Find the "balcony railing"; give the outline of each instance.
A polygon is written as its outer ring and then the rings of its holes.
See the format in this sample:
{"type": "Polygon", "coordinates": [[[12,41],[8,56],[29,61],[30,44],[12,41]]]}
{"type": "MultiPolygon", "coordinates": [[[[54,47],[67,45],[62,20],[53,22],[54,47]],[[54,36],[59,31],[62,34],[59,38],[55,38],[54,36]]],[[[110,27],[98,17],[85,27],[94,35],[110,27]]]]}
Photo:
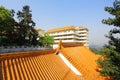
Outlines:
{"type": "Polygon", "coordinates": [[[74,38],[76,36],[60,36],[58,37],[54,37],[54,39],[59,39],[70,38],[74,38]]]}
{"type": "Polygon", "coordinates": [[[58,33],[50,34],[50,36],[62,35],[70,34],[74,34],[74,32],[60,32],[58,33]]]}

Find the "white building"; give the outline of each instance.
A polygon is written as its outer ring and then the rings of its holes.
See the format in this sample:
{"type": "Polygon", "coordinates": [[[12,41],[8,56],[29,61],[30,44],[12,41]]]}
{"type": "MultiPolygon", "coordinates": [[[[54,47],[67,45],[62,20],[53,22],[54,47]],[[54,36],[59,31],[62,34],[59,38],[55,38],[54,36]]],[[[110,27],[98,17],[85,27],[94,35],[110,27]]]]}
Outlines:
{"type": "Polygon", "coordinates": [[[47,35],[48,33],[49,35],[54,37],[54,42],[55,42],[53,46],[53,48],[56,48],[58,45],[58,43],[61,39],[63,43],[79,43],[85,45],[83,46],[88,46],[88,29],[85,27],[77,27],[71,26],[67,26],[65,27],[52,29],[47,31],[47,35]]]}

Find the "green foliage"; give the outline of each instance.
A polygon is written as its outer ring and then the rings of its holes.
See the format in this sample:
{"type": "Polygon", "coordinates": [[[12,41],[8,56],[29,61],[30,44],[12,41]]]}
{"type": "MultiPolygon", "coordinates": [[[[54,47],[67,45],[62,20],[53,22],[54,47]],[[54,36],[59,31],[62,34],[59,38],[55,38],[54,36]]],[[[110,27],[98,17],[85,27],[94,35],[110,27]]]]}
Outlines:
{"type": "Polygon", "coordinates": [[[13,10],[10,11],[10,10],[3,8],[5,7],[0,7],[0,45],[21,45],[19,46],[24,45],[37,45],[38,41],[37,39],[38,37],[38,32],[34,29],[35,23],[32,19],[32,15],[31,12],[30,7],[26,5],[25,7],[24,5],[22,11],[18,11],[17,16],[18,20],[19,20],[18,22],[14,20],[15,11],[13,10]]]}
{"type": "Polygon", "coordinates": [[[42,37],[41,41],[44,46],[49,46],[53,44],[54,42],[54,37],[50,36],[46,34],[42,37]]]}
{"type": "Polygon", "coordinates": [[[96,54],[100,54],[101,52],[102,51],[95,48],[90,47],[90,50],[96,54]]]}
{"type": "Polygon", "coordinates": [[[109,13],[115,17],[112,18],[104,19],[101,21],[105,24],[111,25],[115,26],[114,29],[110,30],[108,35],[105,37],[109,38],[109,40],[108,45],[107,45],[102,49],[102,53],[104,54],[102,54],[105,58],[104,60],[100,58],[98,61],[98,62],[102,68],[101,74],[107,76],[113,76],[115,80],[120,80],[120,0],[115,0],[113,4],[113,7],[105,7],[105,11],[109,12],[109,13]]]}
{"type": "Polygon", "coordinates": [[[102,50],[101,54],[102,52],[102,54],[105,58],[105,60],[102,60],[102,58],[100,58],[99,57],[98,62],[102,68],[101,74],[105,76],[114,76],[116,80],[118,78],[119,80],[120,70],[120,53],[116,51],[115,47],[113,46],[105,46],[102,50]]]}
{"type": "Polygon", "coordinates": [[[114,5],[114,7],[105,7],[105,11],[109,12],[110,14],[114,16],[114,18],[109,18],[107,19],[108,20],[104,19],[101,21],[105,24],[112,25],[119,27],[120,25],[119,20],[120,22],[120,6],[117,5],[120,5],[120,1],[115,0],[114,5]]]}
{"type": "Polygon", "coordinates": [[[8,18],[10,20],[12,18],[10,10],[7,9],[2,6],[0,6],[0,20],[3,21],[8,21],[8,18]]]}
{"type": "Polygon", "coordinates": [[[2,6],[0,6],[0,45],[3,45],[8,42],[8,43],[12,43],[12,37],[14,33],[14,20],[12,16],[11,11],[7,9],[2,6]]]}

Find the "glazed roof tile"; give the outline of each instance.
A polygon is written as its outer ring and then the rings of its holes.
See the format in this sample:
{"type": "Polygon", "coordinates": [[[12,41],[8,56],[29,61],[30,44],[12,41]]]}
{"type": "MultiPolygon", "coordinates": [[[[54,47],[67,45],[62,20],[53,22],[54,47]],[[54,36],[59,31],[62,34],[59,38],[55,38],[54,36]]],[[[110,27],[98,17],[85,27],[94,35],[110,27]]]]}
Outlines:
{"type": "Polygon", "coordinates": [[[66,26],[64,27],[51,29],[46,32],[49,33],[62,31],[69,30],[74,30],[76,28],[73,26],[66,26]]]}
{"type": "Polygon", "coordinates": [[[63,45],[61,41],[60,40],[59,46],[57,49],[53,50],[49,50],[35,51],[26,52],[8,53],[0,54],[0,80],[78,80],[83,80],[83,78],[86,80],[114,80],[109,78],[111,77],[107,77],[101,76],[100,75],[98,71],[97,73],[98,65],[96,61],[99,57],[99,56],[90,51],[87,47],[80,45],[75,46],[75,44],[74,43],[74,47],[68,45],[63,45]],[[59,56],[54,53],[61,52],[64,56],[82,75],[83,76],[79,76],[72,72],[69,67],[65,64],[59,56]]]}
{"type": "Polygon", "coordinates": [[[1,73],[0,76],[1,79],[0,80],[75,80],[76,75],[72,72],[60,58],[60,57],[54,54],[55,51],[35,51],[33,52],[26,52],[18,53],[2,54],[0,56],[0,66],[1,64],[0,73],[1,73]]]}
{"type": "Polygon", "coordinates": [[[70,26],[66,26],[64,27],[56,28],[48,30],[46,33],[50,33],[63,31],[68,30],[84,30],[82,29],[89,30],[87,28],[83,26],[79,27],[70,26]]]}
{"type": "Polygon", "coordinates": [[[60,51],[61,51],[62,54],[76,67],[81,73],[83,77],[87,80],[113,80],[109,78],[111,77],[105,77],[100,75],[100,73],[96,70],[98,69],[98,65],[96,61],[100,56],[98,55],[96,55],[92,52],[86,47],[85,46],[81,46],[77,47],[79,46],[73,47],[65,47],[61,45],[62,46],[60,51]]]}

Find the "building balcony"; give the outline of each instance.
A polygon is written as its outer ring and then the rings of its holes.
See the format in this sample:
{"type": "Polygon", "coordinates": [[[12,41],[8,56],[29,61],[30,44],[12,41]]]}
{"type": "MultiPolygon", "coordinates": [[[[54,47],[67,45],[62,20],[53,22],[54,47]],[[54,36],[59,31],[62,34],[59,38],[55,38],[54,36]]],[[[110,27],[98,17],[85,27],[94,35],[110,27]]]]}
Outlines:
{"type": "MultiPolygon", "coordinates": [[[[82,41],[78,40],[62,40],[62,42],[73,42],[84,43],[88,43],[88,40],[80,40],[82,41]]],[[[55,43],[57,43],[61,40],[54,40],[55,43]]]]}
{"type": "Polygon", "coordinates": [[[88,31],[87,30],[84,30],[80,31],[76,31],[76,33],[88,33],[88,31]]]}
{"type": "MultiPolygon", "coordinates": [[[[62,40],[63,44],[65,42],[77,42],[74,40],[62,40]]],[[[56,40],[53,42],[57,43],[61,40],[56,40]]]]}
{"type": "Polygon", "coordinates": [[[77,34],[80,36],[88,36],[88,34],[77,34]]]}
{"type": "Polygon", "coordinates": [[[83,37],[77,37],[76,35],[75,39],[87,39],[89,38],[85,36],[83,37]]]}
{"type": "Polygon", "coordinates": [[[69,34],[73,34],[75,33],[71,31],[69,32],[60,32],[52,34],[48,34],[51,36],[63,35],[69,34]]]}
{"type": "Polygon", "coordinates": [[[76,40],[76,42],[83,43],[88,43],[88,40],[83,40],[79,41],[81,40],[76,40]]]}
{"type": "Polygon", "coordinates": [[[73,36],[64,36],[54,37],[54,39],[63,39],[70,38],[74,38],[76,36],[71,35],[73,36]]]}

